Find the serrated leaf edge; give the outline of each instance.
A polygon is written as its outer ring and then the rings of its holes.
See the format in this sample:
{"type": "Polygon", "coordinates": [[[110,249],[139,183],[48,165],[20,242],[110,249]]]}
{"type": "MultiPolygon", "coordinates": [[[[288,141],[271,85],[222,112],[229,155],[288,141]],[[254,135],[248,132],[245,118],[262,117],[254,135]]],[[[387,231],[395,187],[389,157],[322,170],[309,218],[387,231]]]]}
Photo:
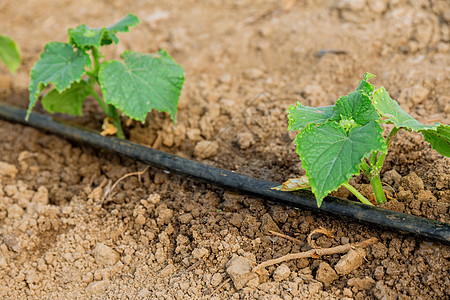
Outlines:
{"type": "MultiPolygon", "coordinates": [[[[332,192],[338,190],[343,184],[347,182],[355,175],[360,174],[361,165],[364,159],[369,158],[371,154],[374,150],[369,153],[365,153],[361,159],[361,161],[357,168],[356,172],[350,172],[346,173],[344,177],[348,179],[340,182],[337,188],[328,190],[324,192],[324,196],[317,196],[316,191],[317,186],[314,178],[310,178],[309,166],[305,162],[303,152],[298,152],[298,146],[296,142],[304,131],[309,130],[310,127],[315,127],[315,124],[308,124],[302,129],[295,139],[294,143],[297,147],[296,151],[299,156],[302,163],[302,167],[305,171],[309,181],[312,191],[315,196],[317,203],[318,207],[320,207],[322,203],[324,198],[332,192]]],[[[377,140],[384,145],[383,149],[378,149],[376,150],[386,151],[386,140],[380,135],[377,140]]],[[[381,127],[381,126],[377,120],[373,120],[377,124],[381,127]]],[[[335,121],[330,121],[338,126],[340,126],[335,121]]]]}

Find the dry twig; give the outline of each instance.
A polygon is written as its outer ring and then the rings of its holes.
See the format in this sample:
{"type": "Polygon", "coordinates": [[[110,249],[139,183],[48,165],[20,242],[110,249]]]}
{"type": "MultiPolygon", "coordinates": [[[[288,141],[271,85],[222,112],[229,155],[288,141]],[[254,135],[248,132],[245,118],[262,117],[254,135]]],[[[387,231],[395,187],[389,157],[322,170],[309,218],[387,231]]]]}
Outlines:
{"type": "Polygon", "coordinates": [[[103,198],[107,200],[108,200],[111,194],[111,193],[118,184],[120,182],[126,178],[128,177],[137,175],[140,179],[140,176],[146,172],[149,167],[148,165],[144,170],[135,172],[133,172],[126,174],[120,178],[113,184],[111,188],[106,190],[104,195],[103,198]]]}
{"type": "Polygon", "coordinates": [[[230,278],[227,279],[223,282],[213,291],[212,292],[212,293],[207,296],[210,297],[211,297],[227,283],[232,279],[230,278]]]}
{"type": "Polygon", "coordinates": [[[337,246],[335,247],[319,249],[313,249],[305,252],[288,254],[284,256],[274,259],[263,262],[253,268],[253,272],[261,273],[264,268],[270,266],[294,259],[309,258],[309,257],[316,258],[325,255],[329,255],[341,253],[345,253],[354,248],[365,248],[369,246],[378,242],[378,238],[372,238],[361,242],[337,246]]]}
{"type": "Polygon", "coordinates": [[[269,230],[269,233],[272,235],[280,237],[285,239],[296,243],[300,245],[301,246],[305,245],[305,242],[299,240],[295,238],[284,234],[269,230]]]}
{"type": "Polygon", "coordinates": [[[329,238],[333,238],[333,236],[330,231],[322,227],[318,227],[320,228],[315,229],[308,235],[307,240],[308,246],[309,244],[312,248],[317,249],[321,247],[316,246],[312,239],[312,236],[315,234],[323,234],[327,236],[329,238]]]}

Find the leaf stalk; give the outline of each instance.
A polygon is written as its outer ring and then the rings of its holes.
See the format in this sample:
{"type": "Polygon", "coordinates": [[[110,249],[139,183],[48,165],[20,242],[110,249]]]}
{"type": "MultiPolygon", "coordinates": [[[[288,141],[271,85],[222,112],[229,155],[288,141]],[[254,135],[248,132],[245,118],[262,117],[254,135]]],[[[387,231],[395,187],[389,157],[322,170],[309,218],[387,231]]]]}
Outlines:
{"type": "Polygon", "coordinates": [[[348,189],[351,193],[355,195],[359,201],[360,201],[364,204],[374,206],[370,201],[357,190],[354,187],[347,183],[345,183],[341,185],[348,189]]]}

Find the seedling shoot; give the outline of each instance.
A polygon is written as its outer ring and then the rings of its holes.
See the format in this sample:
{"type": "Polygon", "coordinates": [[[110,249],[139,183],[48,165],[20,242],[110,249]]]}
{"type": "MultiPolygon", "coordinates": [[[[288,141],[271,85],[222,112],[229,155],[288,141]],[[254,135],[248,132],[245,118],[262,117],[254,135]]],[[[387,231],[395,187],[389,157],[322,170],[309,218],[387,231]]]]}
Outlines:
{"type": "Polygon", "coordinates": [[[295,105],[291,105],[287,111],[289,123],[288,130],[299,132],[294,141],[304,169],[306,173],[306,178],[292,179],[277,189],[289,191],[306,187],[310,187],[316,198],[319,208],[324,197],[341,186],[345,187],[351,192],[363,203],[373,205],[370,201],[349,184],[349,178],[362,172],[369,178],[377,204],[387,202],[380,178],[380,173],[390,145],[395,136],[400,129],[411,130],[422,133],[424,137],[436,151],[445,156],[450,156],[450,126],[437,123],[433,125],[423,125],[403,110],[395,100],[391,99],[389,94],[383,86],[374,92],[374,86],[368,81],[375,76],[367,72],[353,92],[338,99],[335,105],[315,108],[303,105],[299,102],[295,105]],[[382,123],[395,125],[384,139],[382,123]]]}
{"type": "Polygon", "coordinates": [[[37,62],[31,70],[31,81],[29,87],[29,104],[27,114],[27,120],[41,93],[51,84],[53,88],[42,96],[42,105],[49,113],[64,113],[77,116],[82,115],[82,106],[87,96],[92,96],[98,103],[106,114],[105,124],[112,128],[118,137],[124,138],[119,111],[133,119],[144,122],[148,113],[153,109],[169,113],[174,123],[176,122],[177,107],[182,87],[185,79],[183,69],[164,49],[155,54],[146,54],[126,50],[121,56],[124,62],[113,60],[106,60],[100,51],[101,47],[119,42],[117,32],[129,32],[129,27],[137,25],[140,21],[135,15],[129,14],[111,26],[100,28],[90,28],[84,24],[68,30],[68,43],[56,42],[49,42],[37,62]],[[96,88],[97,84],[100,88],[101,93],[97,93],[96,88]]]}

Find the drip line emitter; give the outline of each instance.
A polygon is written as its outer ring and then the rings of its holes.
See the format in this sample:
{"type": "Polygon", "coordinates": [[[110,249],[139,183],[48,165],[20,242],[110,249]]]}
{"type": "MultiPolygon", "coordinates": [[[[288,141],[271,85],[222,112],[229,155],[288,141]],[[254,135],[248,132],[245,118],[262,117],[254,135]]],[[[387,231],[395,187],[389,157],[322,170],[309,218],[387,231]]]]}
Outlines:
{"type": "Polygon", "coordinates": [[[114,152],[149,165],[192,178],[217,186],[245,194],[260,197],[278,204],[288,205],[294,207],[341,217],[348,217],[360,222],[383,227],[391,230],[411,233],[419,237],[432,239],[443,243],[450,244],[450,224],[389,210],[384,208],[366,205],[361,203],[329,196],[325,198],[320,208],[317,205],[314,195],[308,191],[284,192],[270,189],[280,184],[246,176],[153,149],[130,141],[112,137],[104,137],[97,132],[56,120],[49,116],[36,113],[31,114],[29,120],[25,122],[26,110],[0,103],[0,118],[19,123],[61,136],[69,140],[114,152]]]}

